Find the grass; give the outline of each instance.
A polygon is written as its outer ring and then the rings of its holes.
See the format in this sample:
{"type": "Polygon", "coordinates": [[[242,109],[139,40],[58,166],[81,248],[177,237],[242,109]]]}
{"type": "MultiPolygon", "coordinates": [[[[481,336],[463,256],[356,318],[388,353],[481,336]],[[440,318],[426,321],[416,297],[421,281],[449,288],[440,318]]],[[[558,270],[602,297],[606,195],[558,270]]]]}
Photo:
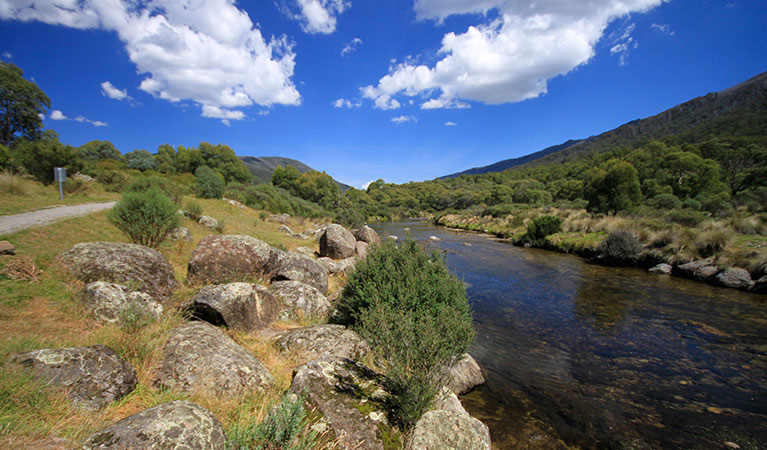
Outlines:
{"type": "MultiPolygon", "coordinates": [[[[196,288],[183,285],[176,292],[162,319],[136,329],[98,322],[89,316],[77,298],[84,286],[56,264],[56,256],[76,243],[92,241],[128,242],[127,238],[106,219],[104,211],[0,237],[16,245],[17,256],[0,256],[0,271],[11,262],[23,258],[30,260],[42,271],[36,283],[26,279],[16,280],[0,275],[0,380],[0,448],[27,448],[47,439],[67,438],[74,447],[90,434],[127,416],[157,404],[177,399],[188,399],[208,408],[222,423],[227,430],[260,421],[288,388],[297,362],[293,355],[281,353],[273,346],[256,335],[228,331],[231,337],[251,352],[270,370],[276,381],[274,388],[263,394],[254,393],[235,398],[223,399],[201,393],[183,394],[153,389],[154,370],[160,361],[162,348],[170,330],[184,321],[176,308],[197,292],[196,288]],[[137,371],[138,386],[134,392],[101,411],[76,411],[61,390],[32,380],[24,372],[4,363],[11,355],[41,348],[52,348],[104,344],[114,349],[131,363],[137,371]]],[[[250,209],[242,210],[223,201],[198,199],[206,214],[225,220],[227,233],[252,235],[271,244],[292,250],[302,245],[317,249],[317,242],[289,237],[278,231],[279,225],[258,220],[260,212],[250,209]]],[[[193,241],[165,241],[158,249],[170,262],[180,282],[185,281],[188,260],[197,243],[205,236],[216,232],[185,218],[181,224],[192,231],[193,241]]],[[[290,225],[298,232],[319,222],[315,220],[290,225]]],[[[42,186],[28,188],[28,200],[34,200],[42,186]]],[[[300,323],[279,323],[278,327],[291,328],[300,323]]],[[[338,290],[341,282],[333,280],[330,289],[338,290]]],[[[45,205],[44,199],[36,199],[29,204],[45,205]]],[[[12,209],[3,195],[4,210],[12,209]]]]}
{"type": "Polygon", "coordinates": [[[113,201],[119,199],[120,195],[115,193],[106,192],[100,183],[94,182],[89,184],[88,191],[84,193],[65,194],[63,200],[59,200],[59,193],[58,184],[45,186],[27,177],[3,172],[0,176],[0,209],[0,215],[15,214],[53,206],[79,204],[81,203],[113,201]]]}

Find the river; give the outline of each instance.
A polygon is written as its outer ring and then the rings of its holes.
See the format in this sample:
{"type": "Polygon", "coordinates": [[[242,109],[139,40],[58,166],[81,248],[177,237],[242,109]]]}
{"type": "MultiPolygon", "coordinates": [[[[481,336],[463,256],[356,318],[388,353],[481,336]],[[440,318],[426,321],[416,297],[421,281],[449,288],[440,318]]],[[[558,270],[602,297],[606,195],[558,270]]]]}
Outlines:
{"type": "Polygon", "coordinates": [[[374,224],[379,235],[409,236],[445,253],[447,265],[466,285],[478,337],[470,351],[484,371],[486,383],[460,399],[469,412],[489,425],[494,449],[692,449],[767,449],[767,297],[662,275],[654,275],[640,269],[603,267],[578,257],[541,250],[519,248],[483,235],[453,231],[421,221],[374,224]],[[427,241],[433,235],[440,241],[427,241]]]}

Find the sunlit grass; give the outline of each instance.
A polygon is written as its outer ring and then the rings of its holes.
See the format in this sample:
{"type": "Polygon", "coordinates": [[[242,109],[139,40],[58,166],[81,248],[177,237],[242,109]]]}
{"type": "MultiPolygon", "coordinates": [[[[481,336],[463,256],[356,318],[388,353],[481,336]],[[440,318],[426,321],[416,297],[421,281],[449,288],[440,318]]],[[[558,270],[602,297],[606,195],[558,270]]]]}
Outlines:
{"type": "Polygon", "coordinates": [[[70,194],[65,194],[63,200],[59,200],[59,193],[58,184],[53,184],[46,186],[28,177],[7,173],[1,173],[0,181],[0,215],[13,214],[40,209],[46,207],[94,202],[116,201],[120,195],[115,193],[106,192],[100,183],[94,182],[88,184],[88,191],[84,193],[70,194]]]}

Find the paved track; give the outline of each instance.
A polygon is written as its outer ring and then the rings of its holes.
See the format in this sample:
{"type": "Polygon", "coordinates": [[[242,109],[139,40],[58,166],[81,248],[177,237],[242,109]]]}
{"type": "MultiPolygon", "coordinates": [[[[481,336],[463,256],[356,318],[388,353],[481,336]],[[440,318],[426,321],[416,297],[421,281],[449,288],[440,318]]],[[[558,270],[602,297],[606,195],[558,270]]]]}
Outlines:
{"type": "Polygon", "coordinates": [[[77,205],[54,207],[20,214],[0,216],[0,235],[11,234],[32,227],[46,225],[64,219],[82,216],[103,210],[112,208],[116,202],[106,202],[104,203],[89,203],[77,205]]]}

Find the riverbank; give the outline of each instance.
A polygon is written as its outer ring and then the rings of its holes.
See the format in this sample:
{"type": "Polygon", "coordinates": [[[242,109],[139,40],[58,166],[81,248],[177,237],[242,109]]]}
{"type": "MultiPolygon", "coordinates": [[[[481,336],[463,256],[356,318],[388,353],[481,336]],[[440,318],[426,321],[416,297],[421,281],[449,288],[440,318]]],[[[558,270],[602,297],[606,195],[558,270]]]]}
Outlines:
{"type": "Polygon", "coordinates": [[[493,236],[518,246],[533,247],[578,256],[607,265],[632,266],[647,269],[651,272],[678,276],[715,285],[767,295],[767,238],[761,217],[697,218],[686,223],[676,222],[665,217],[615,216],[595,216],[581,209],[537,208],[499,218],[490,216],[480,217],[468,214],[447,214],[431,219],[435,224],[456,230],[471,231],[493,236]],[[612,234],[629,233],[638,243],[637,251],[627,257],[615,257],[606,254],[600,246],[612,234]],[[540,239],[530,239],[528,235],[529,223],[541,216],[553,216],[562,224],[557,232],[549,234],[540,239]]]}

